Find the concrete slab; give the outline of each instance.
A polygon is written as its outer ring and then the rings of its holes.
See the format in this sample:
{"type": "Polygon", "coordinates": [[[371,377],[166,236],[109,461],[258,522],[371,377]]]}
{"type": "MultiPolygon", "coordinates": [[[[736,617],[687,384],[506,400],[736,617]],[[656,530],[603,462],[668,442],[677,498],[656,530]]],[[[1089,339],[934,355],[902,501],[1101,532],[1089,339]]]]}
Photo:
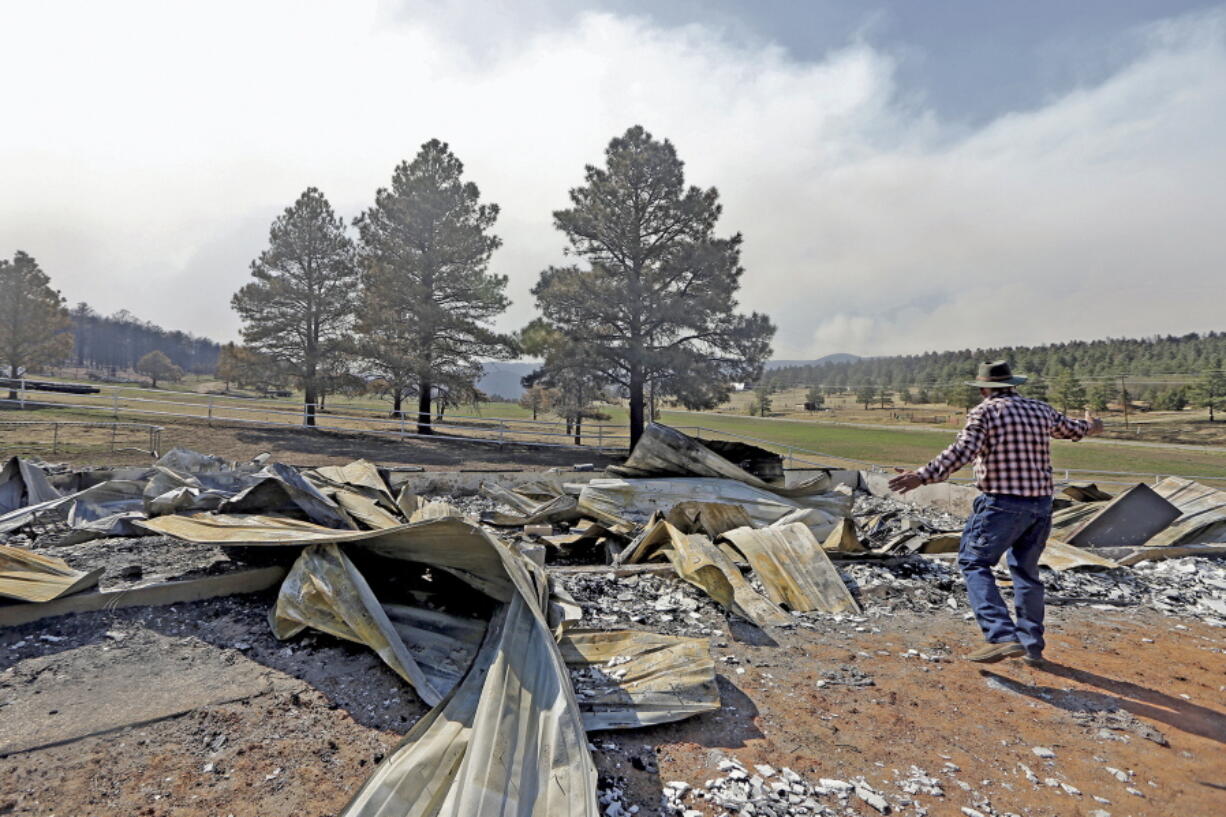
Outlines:
{"type": "Polygon", "coordinates": [[[61,744],[135,725],[150,723],[212,705],[249,698],[271,690],[270,670],[256,663],[195,639],[178,639],[147,631],[120,641],[106,639],[68,650],[22,661],[0,675],[0,703],[4,704],[0,721],[0,757],[61,744]]]}

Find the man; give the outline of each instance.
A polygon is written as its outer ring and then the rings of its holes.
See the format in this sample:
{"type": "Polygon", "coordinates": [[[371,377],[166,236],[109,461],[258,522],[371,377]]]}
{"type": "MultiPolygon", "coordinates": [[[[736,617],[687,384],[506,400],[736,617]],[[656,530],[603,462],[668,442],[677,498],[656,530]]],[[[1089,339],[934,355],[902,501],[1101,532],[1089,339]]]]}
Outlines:
{"type": "Polygon", "coordinates": [[[1071,419],[1044,402],[1019,396],[1014,387],[1026,381],[1025,376],[1014,376],[1007,361],[980,364],[977,379],[967,384],[978,387],[983,401],[968,413],[966,425],[956,441],[928,464],[913,472],[902,472],[890,481],[890,488],[903,494],[922,485],[943,481],[973,459],[975,482],[980,491],[961,538],[958,563],[967,585],[969,601],[988,644],[965,656],[971,661],[987,663],[1024,655],[1029,663],[1040,664],[1044,647],[1044,591],[1037,565],[1050,532],[1053,486],[1050,452],[1050,437],[1076,441],[1102,432],[1103,424],[1086,410],[1084,421],[1071,419]],[[1016,622],[1012,619],[993,578],[992,569],[1006,552],[1013,583],[1016,622]]]}

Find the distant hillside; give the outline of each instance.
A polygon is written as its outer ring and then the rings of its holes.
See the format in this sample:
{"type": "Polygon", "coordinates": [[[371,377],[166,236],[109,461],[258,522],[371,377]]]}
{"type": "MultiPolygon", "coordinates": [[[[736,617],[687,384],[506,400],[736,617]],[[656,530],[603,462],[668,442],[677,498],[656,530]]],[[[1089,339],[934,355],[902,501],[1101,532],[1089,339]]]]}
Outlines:
{"type": "Polygon", "coordinates": [[[851,389],[867,383],[897,389],[907,386],[943,387],[957,385],[975,373],[978,361],[1008,359],[1017,373],[1030,376],[1032,390],[1037,381],[1050,380],[1069,370],[1079,378],[1104,380],[1125,375],[1133,380],[1129,391],[1134,397],[1178,383],[1187,383],[1204,372],[1221,368],[1226,360],[1226,331],[1134,339],[1114,338],[1090,341],[1074,341],[1037,346],[964,349],[904,356],[872,357],[819,365],[805,363],[781,367],[775,360],[763,382],[777,388],[818,385],[851,389]]]}
{"type": "MultiPolygon", "coordinates": [[[[538,368],[540,364],[524,362],[486,362],[483,376],[478,382],[478,388],[487,395],[494,395],[517,400],[523,393],[521,378],[538,368]]],[[[825,356],[816,360],[769,360],[766,365],[767,370],[793,366],[818,366],[829,364],[853,362],[859,360],[858,356],[842,353],[838,353],[825,356]]]]}
{"type": "Polygon", "coordinates": [[[477,384],[478,388],[487,395],[505,397],[516,401],[523,393],[521,378],[538,368],[540,364],[531,362],[505,362],[493,361],[484,363],[484,374],[477,384]]]}
{"type": "Polygon", "coordinates": [[[831,364],[853,363],[862,359],[856,355],[845,353],[833,353],[814,360],[770,360],[765,365],[765,369],[769,371],[782,368],[803,366],[808,367],[816,367],[831,364]]]}

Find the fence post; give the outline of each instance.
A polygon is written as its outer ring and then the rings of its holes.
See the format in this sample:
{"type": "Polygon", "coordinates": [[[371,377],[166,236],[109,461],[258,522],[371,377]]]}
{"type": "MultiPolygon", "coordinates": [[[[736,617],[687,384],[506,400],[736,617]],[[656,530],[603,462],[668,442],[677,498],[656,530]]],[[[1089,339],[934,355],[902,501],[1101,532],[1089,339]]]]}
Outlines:
{"type": "Polygon", "coordinates": [[[208,426],[211,428],[213,424],[213,413],[214,399],[213,395],[210,395],[208,401],[208,426]]]}
{"type": "Polygon", "coordinates": [[[113,455],[115,453],[116,445],[116,438],[117,434],[118,424],[112,424],[111,447],[110,451],[113,455]]]}
{"type": "Polygon", "coordinates": [[[405,433],[404,426],[404,411],[398,412],[399,422],[399,433],[402,439],[405,433]]]}
{"type": "Polygon", "coordinates": [[[58,436],[59,422],[53,424],[53,447],[52,452],[53,454],[57,453],[58,449],[58,436]]]}
{"type": "MultiPolygon", "coordinates": [[[[117,390],[113,390],[113,415],[115,420],[119,420],[119,398],[117,390]]],[[[113,447],[112,450],[113,453],[113,447]]]]}
{"type": "Polygon", "coordinates": [[[599,451],[603,451],[603,424],[598,424],[598,443],[597,447],[599,451]]]}
{"type": "Polygon", "coordinates": [[[18,393],[19,409],[24,411],[25,395],[24,375],[18,382],[18,393]]]}

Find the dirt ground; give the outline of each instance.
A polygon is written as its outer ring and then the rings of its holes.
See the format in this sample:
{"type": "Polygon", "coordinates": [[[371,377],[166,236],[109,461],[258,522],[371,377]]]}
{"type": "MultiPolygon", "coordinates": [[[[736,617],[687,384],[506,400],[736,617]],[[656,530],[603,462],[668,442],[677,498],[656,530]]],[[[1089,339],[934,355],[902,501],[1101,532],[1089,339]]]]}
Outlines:
{"type": "MultiPolygon", "coordinates": [[[[860,777],[892,798],[913,765],[941,781],[944,796],[914,795],[929,815],[962,815],[964,807],[1032,815],[1212,815],[1226,809],[1226,630],[1141,610],[1051,609],[1049,666],[1039,669],[1011,661],[985,667],[956,659],[979,641],[963,610],[821,620],[816,627],[766,631],[724,620],[712,638],[723,707],[677,724],[591,736],[603,788],[619,784],[640,815],[659,814],[661,786],[672,780],[703,786],[724,758],[791,769],[807,780],[860,777]]],[[[320,817],[337,814],[369,773],[427,707],[367,648],[312,633],[285,643],[274,640],[266,622],[272,592],[159,608],[137,608],[64,617],[0,631],[0,747],[0,812],[5,815],[90,815],[320,817]],[[120,667],[142,667],[140,682],[120,667]]],[[[877,814],[855,797],[840,813],[877,814]]],[[[686,806],[711,816],[723,810],[694,801],[686,806]]]]}

